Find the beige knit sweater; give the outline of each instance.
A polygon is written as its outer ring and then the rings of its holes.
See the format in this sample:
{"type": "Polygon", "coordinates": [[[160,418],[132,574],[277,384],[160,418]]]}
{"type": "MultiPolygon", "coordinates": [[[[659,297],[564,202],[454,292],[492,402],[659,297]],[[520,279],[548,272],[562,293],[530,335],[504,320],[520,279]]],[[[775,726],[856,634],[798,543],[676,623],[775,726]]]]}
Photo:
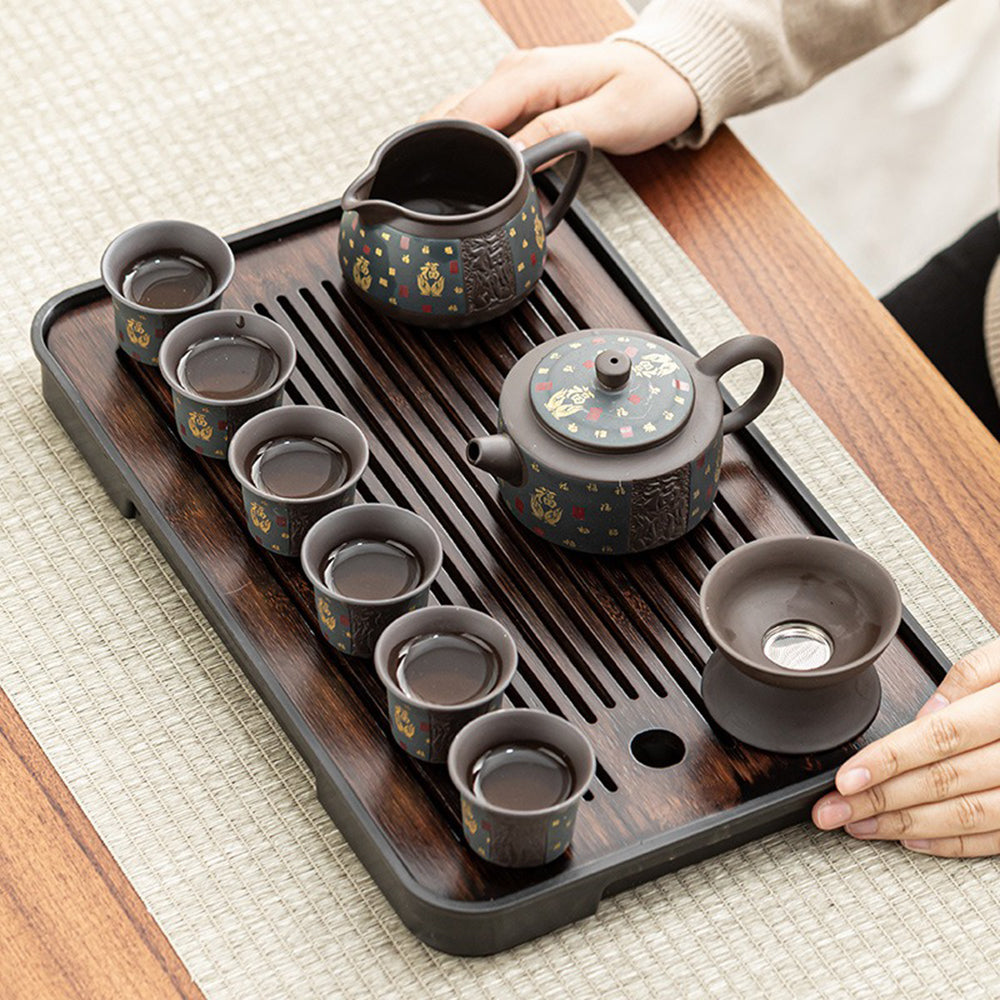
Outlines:
{"type": "MultiPolygon", "coordinates": [[[[653,0],[633,27],[616,34],[615,38],[644,45],[667,61],[690,82],[699,100],[699,115],[692,127],[673,141],[676,146],[701,146],[724,119],[794,96],[839,67],[906,30],[945,1],[941,0],[653,0]]],[[[993,268],[985,305],[984,322],[987,352],[994,386],[1000,394],[1000,263],[993,268]]]]}

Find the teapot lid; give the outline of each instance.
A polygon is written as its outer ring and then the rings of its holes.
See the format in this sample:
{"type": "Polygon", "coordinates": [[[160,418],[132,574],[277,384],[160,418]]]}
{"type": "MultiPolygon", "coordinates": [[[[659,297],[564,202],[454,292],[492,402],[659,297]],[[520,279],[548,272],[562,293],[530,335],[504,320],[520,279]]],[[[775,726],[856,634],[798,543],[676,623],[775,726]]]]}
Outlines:
{"type": "Polygon", "coordinates": [[[550,431],[580,446],[598,450],[621,451],[637,450],[662,442],[676,433],[685,423],[693,407],[694,385],[688,369],[667,341],[639,333],[582,333],[578,336],[558,339],[535,367],[529,388],[535,414],[550,431]]]}

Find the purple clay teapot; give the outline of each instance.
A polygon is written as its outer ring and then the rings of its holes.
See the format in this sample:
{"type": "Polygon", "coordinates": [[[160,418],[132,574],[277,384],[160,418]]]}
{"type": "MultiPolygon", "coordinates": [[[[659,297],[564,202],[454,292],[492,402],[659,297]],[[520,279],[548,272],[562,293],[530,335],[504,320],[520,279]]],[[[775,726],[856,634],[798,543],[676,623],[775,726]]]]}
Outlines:
{"type": "Polygon", "coordinates": [[[655,548],[692,530],[710,509],[718,488],[724,435],[744,427],[765,409],[780,387],[784,364],[779,347],[765,337],[746,335],[726,341],[701,358],[651,333],[612,329],[578,331],[543,343],[519,359],[505,379],[499,401],[499,433],[468,442],[468,461],[498,478],[503,501],[514,517],[541,538],[587,553],[624,554],[655,548]],[[763,362],[763,377],[751,397],[727,415],[717,380],[733,367],[753,359],[763,362]]]}
{"type": "Polygon", "coordinates": [[[549,233],[559,224],[578,189],[592,151],[584,135],[574,132],[553,137],[521,152],[503,134],[477,124],[459,120],[439,120],[412,125],[391,136],[376,151],[369,166],[348,187],[343,196],[338,256],[348,287],[374,309],[416,325],[455,328],[480,323],[510,310],[533,290],[543,270],[549,233]],[[571,173],[555,204],[543,217],[531,171],[566,154],[576,155],[571,173]]]}

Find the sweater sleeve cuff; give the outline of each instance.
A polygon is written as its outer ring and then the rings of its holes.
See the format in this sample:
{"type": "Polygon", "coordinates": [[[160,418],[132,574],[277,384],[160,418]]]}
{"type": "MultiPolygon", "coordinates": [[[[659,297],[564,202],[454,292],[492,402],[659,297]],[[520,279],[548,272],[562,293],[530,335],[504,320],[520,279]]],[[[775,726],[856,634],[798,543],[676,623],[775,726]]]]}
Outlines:
{"type": "Polygon", "coordinates": [[[661,57],[690,83],[698,99],[699,114],[692,126],[672,141],[674,147],[698,147],[704,144],[724,119],[751,107],[754,102],[754,77],[751,60],[744,41],[730,23],[713,9],[712,0],[670,0],[653,4],[633,26],[610,36],[610,40],[637,43],[661,57]]]}

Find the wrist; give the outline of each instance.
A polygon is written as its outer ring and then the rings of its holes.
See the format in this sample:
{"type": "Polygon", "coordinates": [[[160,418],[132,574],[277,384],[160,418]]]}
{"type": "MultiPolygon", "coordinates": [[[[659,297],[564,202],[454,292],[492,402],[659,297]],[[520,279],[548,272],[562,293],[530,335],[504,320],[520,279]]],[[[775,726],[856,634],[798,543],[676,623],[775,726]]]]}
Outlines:
{"type": "Polygon", "coordinates": [[[638,45],[656,55],[687,81],[696,99],[697,109],[694,118],[685,131],[673,141],[675,146],[701,146],[725,118],[751,107],[754,99],[754,81],[750,56],[740,35],[715,9],[713,5],[702,0],[672,0],[669,4],[655,4],[631,27],[608,37],[610,42],[638,45]]]}

